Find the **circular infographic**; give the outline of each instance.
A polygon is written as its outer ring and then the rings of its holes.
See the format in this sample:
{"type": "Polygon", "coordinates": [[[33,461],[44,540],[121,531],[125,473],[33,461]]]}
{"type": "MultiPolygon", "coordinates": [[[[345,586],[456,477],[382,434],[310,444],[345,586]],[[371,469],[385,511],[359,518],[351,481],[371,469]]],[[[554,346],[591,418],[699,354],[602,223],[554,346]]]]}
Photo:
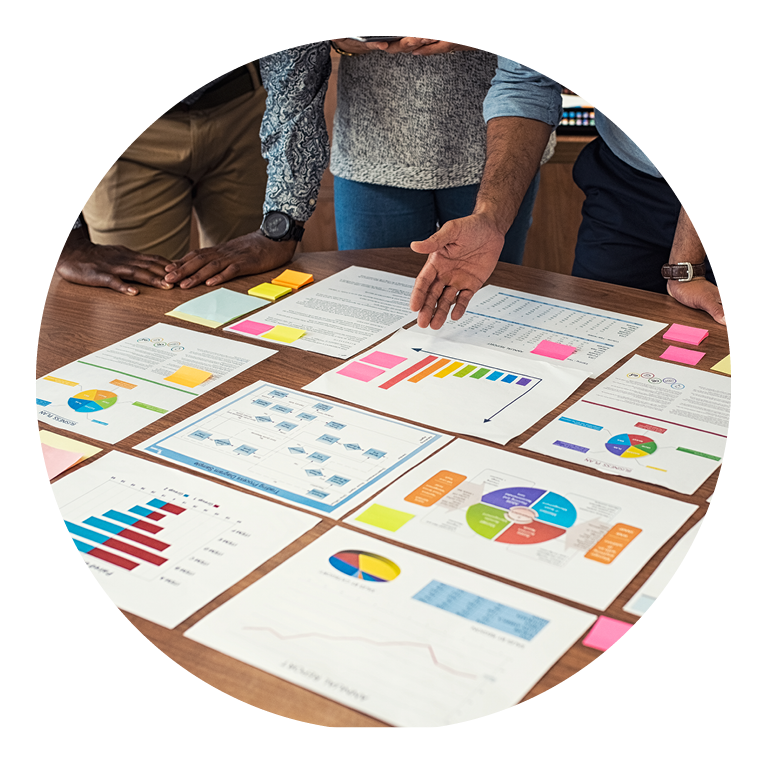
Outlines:
{"type": "Polygon", "coordinates": [[[113,392],[102,390],[92,389],[80,393],[76,396],[71,397],[68,401],[69,407],[75,411],[82,413],[97,412],[109,408],[117,402],[117,395],[113,392]]]}
{"type": "Polygon", "coordinates": [[[643,435],[623,433],[612,437],[605,445],[607,450],[617,456],[624,458],[639,458],[646,457],[657,450],[657,444],[651,439],[643,435]]]}
{"type": "Polygon", "coordinates": [[[354,550],[344,550],[330,557],[329,562],[333,567],[346,575],[368,581],[381,582],[393,581],[401,572],[400,568],[393,561],[378,555],[367,552],[354,550]]]}
{"type": "Polygon", "coordinates": [[[503,543],[521,545],[538,544],[561,536],[576,522],[577,509],[567,498],[544,489],[529,487],[512,487],[495,490],[484,495],[481,502],[468,507],[466,521],[473,531],[486,538],[503,543]]]}

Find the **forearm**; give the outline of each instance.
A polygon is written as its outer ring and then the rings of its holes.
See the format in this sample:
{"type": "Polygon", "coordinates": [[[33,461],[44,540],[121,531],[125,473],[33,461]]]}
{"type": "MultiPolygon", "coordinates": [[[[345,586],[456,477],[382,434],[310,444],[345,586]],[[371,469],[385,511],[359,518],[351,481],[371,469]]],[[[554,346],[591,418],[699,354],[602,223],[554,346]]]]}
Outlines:
{"type": "Polygon", "coordinates": [[[504,235],[512,225],[525,194],[538,169],[553,127],[537,120],[520,117],[495,117],[487,123],[487,153],[485,167],[475,205],[474,212],[490,219],[498,230],[504,235]]]}
{"type": "Polygon", "coordinates": [[[266,108],[261,128],[262,153],[268,164],[268,178],[264,211],[279,210],[291,215],[296,221],[307,221],[315,207],[322,177],[329,160],[329,141],[324,116],[324,101],[331,69],[328,41],[283,51],[260,59],[260,66],[263,83],[267,93],[266,108]]]}
{"type": "Polygon", "coordinates": [[[674,264],[685,262],[697,265],[704,262],[706,255],[705,250],[690,219],[684,208],[681,208],[669,257],[669,263],[674,264]]]}

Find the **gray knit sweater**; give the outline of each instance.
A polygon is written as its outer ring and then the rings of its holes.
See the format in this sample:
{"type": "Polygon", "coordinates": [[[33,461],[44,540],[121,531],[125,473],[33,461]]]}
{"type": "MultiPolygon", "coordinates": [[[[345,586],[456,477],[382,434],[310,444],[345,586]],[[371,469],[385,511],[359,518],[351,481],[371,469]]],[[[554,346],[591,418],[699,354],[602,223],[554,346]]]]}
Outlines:
{"type": "Polygon", "coordinates": [[[479,183],[484,165],[486,142],[482,106],[497,64],[497,56],[483,51],[465,51],[420,57],[407,54],[388,54],[380,52],[341,58],[338,75],[338,101],[334,121],[330,169],[333,174],[349,180],[412,189],[440,189],[479,183]]]}

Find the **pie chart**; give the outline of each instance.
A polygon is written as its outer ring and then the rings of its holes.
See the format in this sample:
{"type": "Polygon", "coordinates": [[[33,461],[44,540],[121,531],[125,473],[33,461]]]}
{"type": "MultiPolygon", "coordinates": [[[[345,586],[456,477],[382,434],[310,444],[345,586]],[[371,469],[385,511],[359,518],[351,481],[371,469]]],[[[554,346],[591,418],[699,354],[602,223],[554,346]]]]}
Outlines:
{"type": "Polygon", "coordinates": [[[76,412],[85,413],[92,413],[99,412],[112,406],[117,402],[117,395],[113,392],[102,390],[93,389],[82,392],[75,397],[71,397],[68,401],[68,406],[76,412]]]}
{"type": "Polygon", "coordinates": [[[605,445],[608,451],[622,458],[643,458],[655,452],[657,448],[657,444],[651,439],[643,435],[623,433],[612,437],[605,445]]]}
{"type": "Polygon", "coordinates": [[[508,487],[490,491],[482,496],[482,502],[469,506],[466,517],[467,524],[474,532],[488,539],[501,543],[521,545],[539,544],[563,535],[576,521],[577,509],[566,497],[542,488],[526,487],[508,487]]]}
{"type": "Polygon", "coordinates": [[[393,561],[378,555],[367,552],[354,550],[344,550],[330,557],[329,562],[333,567],[346,575],[368,581],[381,582],[393,581],[401,572],[400,568],[393,561]]]}

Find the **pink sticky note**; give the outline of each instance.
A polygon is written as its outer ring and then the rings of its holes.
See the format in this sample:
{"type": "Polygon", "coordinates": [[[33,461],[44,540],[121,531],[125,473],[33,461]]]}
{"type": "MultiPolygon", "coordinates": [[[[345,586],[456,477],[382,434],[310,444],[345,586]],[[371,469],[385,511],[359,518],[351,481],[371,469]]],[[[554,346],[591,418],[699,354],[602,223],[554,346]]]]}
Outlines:
{"type": "Polygon", "coordinates": [[[700,352],[688,349],[684,349],[676,346],[669,346],[667,350],[659,356],[662,359],[691,365],[695,365],[705,356],[705,352],[700,352]]]}
{"type": "Polygon", "coordinates": [[[231,326],[230,330],[236,331],[241,333],[245,333],[249,335],[258,336],[274,328],[274,326],[249,320],[244,320],[235,325],[231,326]]]}
{"type": "Polygon", "coordinates": [[[551,341],[543,340],[532,351],[532,353],[555,359],[562,360],[566,359],[578,349],[576,347],[560,344],[551,341]]]}
{"type": "Polygon", "coordinates": [[[49,480],[51,480],[72,466],[84,457],[82,454],[64,450],[42,443],[42,449],[49,480]]]}
{"type": "Polygon", "coordinates": [[[697,345],[710,334],[704,329],[687,326],[675,323],[664,333],[663,337],[665,340],[686,343],[692,345],[697,345]]]}
{"type": "Polygon", "coordinates": [[[337,373],[363,382],[368,382],[384,372],[382,369],[363,364],[360,362],[355,361],[350,363],[345,367],[337,371],[337,373]]]}
{"type": "Polygon", "coordinates": [[[626,622],[614,619],[604,616],[600,616],[584,639],[582,643],[585,646],[602,651],[607,650],[627,632],[632,627],[631,623],[626,622]]]}
{"type": "Polygon", "coordinates": [[[389,369],[407,360],[407,358],[402,357],[378,351],[375,351],[363,358],[362,361],[374,365],[389,369]]]}

